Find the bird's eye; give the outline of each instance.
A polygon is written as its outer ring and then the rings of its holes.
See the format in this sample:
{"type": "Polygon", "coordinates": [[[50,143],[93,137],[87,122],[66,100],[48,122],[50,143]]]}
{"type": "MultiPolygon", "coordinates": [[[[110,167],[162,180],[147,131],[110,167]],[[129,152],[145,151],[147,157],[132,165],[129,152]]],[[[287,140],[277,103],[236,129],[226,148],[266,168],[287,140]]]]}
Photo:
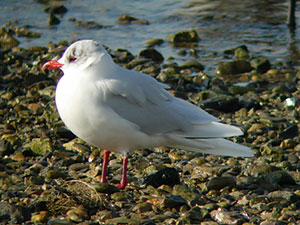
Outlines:
{"type": "Polygon", "coordinates": [[[70,57],[69,61],[72,62],[76,61],[78,59],[75,57],[70,57]]]}

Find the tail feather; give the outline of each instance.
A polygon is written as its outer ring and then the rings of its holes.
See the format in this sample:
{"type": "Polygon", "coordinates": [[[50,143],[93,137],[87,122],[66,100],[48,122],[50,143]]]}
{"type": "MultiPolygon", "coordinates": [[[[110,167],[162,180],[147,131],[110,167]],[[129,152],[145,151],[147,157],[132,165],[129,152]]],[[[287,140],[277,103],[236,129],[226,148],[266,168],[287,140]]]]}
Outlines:
{"type": "Polygon", "coordinates": [[[217,122],[210,122],[212,123],[198,125],[194,125],[194,129],[190,132],[185,132],[184,136],[187,138],[205,139],[206,138],[220,138],[236,136],[242,135],[244,133],[238,127],[230,125],[217,122]]]}
{"type": "Polygon", "coordinates": [[[188,139],[177,136],[173,136],[170,138],[178,144],[176,144],[169,147],[172,147],[187,150],[197,152],[202,152],[200,153],[219,155],[225,156],[248,157],[253,157],[254,155],[253,151],[249,148],[245,146],[238,144],[222,138],[202,139],[188,139]]]}

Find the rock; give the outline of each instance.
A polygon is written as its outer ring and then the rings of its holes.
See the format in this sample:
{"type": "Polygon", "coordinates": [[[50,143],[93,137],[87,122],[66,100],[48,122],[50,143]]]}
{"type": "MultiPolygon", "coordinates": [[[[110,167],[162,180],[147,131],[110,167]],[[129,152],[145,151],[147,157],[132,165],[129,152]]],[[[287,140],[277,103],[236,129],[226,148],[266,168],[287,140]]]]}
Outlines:
{"type": "Polygon", "coordinates": [[[238,60],[244,60],[249,59],[250,55],[249,57],[249,52],[246,46],[244,47],[239,47],[235,49],[234,54],[235,58],[238,60]]]}
{"type": "Polygon", "coordinates": [[[240,225],[244,223],[245,222],[245,218],[244,217],[240,212],[234,211],[224,211],[220,209],[216,210],[213,210],[210,214],[211,217],[217,222],[221,224],[234,225],[240,225]]]}
{"type": "Polygon", "coordinates": [[[88,215],[87,211],[83,208],[80,207],[78,208],[68,210],[66,214],[67,214],[67,216],[71,221],[79,223],[79,222],[83,222],[86,219],[88,219],[88,215]]]}
{"type": "Polygon", "coordinates": [[[216,110],[223,112],[234,112],[240,109],[239,103],[239,99],[236,97],[235,97],[228,95],[221,94],[221,95],[216,96],[200,102],[201,109],[202,108],[206,109],[208,108],[216,110]]]}
{"type": "Polygon", "coordinates": [[[199,61],[195,60],[190,60],[192,61],[188,61],[183,64],[180,66],[182,69],[186,69],[193,68],[201,71],[204,70],[204,67],[199,61]]]}
{"type": "Polygon", "coordinates": [[[299,127],[296,125],[298,124],[294,124],[286,128],[279,134],[279,138],[282,139],[293,138],[299,136],[299,127]]]}
{"type": "Polygon", "coordinates": [[[146,177],[144,182],[146,185],[150,185],[156,188],[164,184],[166,185],[173,186],[176,184],[179,184],[180,182],[179,174],[177,170],[173,168],[166,167],[162,169],[161,169],[155,173],[150,175],[146,177]]]}
{"type": "Polygon", "coordinates": [[[58,17],[56,17],[54,13],[50,13],[48,19],[48,24],[51,25],[51,26],[60,24],[61,21],[60,20],[58,17]]]}
{"type": "Polygon", "coordinates": [[[120,16],[117,21],[118,24],[128,25],[129,24],[136,23],[134,24],[148,25],[149,23],[148,21],[143,19],[141,20],[131,16],[127,15],[122,15],[124,16],[120,16]]]}
{"type": "Polygon", "coordinates": [[[52,148],[51,147],[50,141],[49,139],[37,138],[33,138],[31,142],[24,145],[24,148],[30,148],[32,151],[33,152],[38,155],[45,155],[49,150],[50,152],[52,148]]]}
{"type": "Polygon", "coordinates": [[[169,196],[168,196],[162,199],[161,206],[163,208],[169,208],[169,209],[173,208],[177,208],[183,205],[187,205],[187,203],[185,199],[180,196],[176,195],[171,195],[169,196]]]}
{"type": "Polygon", "coordinates": [[[34,115],[40,115],[42,114],[44,109],[43,108],[39,103],[31,103],[26,106],[31,110],[34,115]]]}
{"type": "Polygon", "coordinates": [[[296,195],[297,194],[290,192],[292,191],[284,190],[278,190],[280,191],[275,191],[271,192],[267,195],[268,199],[272,201],[281,203],[282,204],[286,204],[290,205],[291,203],[298,202],[300,200],[300,196],[296,195]]]}
{"type": "Polygon", "coordinates": [[[278,171],[274,171],[268,174],[266,177],[270,182],[270,183],[282,185],[295,185],[296,183],[293,177],[285,171],[283,170],[276,170],[278,171]]]}
{"type": "Polygon", "coordinates": [[[223,176],[219,177],[215,177],[210,180],[207,184],[207,189],[210,190],[220,190],[225,187],[229,187],[229,189],[231,189],[236,186],[236,179],[235,181],[234,177],[228,176],[223,176]]]}
{"type": "Polygon", "coordinates": [[[6,31],[4,27],[3,26],[0,30],[0,46],[3,51],[9,50],[19,45],[19,41],[16,39],[6,31]]]}
{"type": "Polygon", "coordinates": [[[298,157],[295,155],[289,154],[288,157],[288,162],[292,163],[290,164],[295,164],[299,162],[299,157],[298,157]]]}
{"type": "Polygon", "coordinates": [[[157,39],[148,40],[146,41],[147,47],[151,47],[160,45],[164,43],[164,40],[159,38],[155,38],[157,39]]]}
{"type": "Polygon", "coordinates": [[[254,89],[252,88],[242,86],[238,86],[234,85],[232,86],[228,89],[230,93],[234,94],[235,95],[240,94],[238,95],[243,95],[249,92],[250,91],[254,91],[254,89]]]}
{"type": "Polygon", "coordinates": [[[0,157],[4,157],[3,156],[11,154],[13,151],[11,144],[6,140],[0,139],[0,157]]]}
{"type": "MultiPolygon", "coordinates": [[[[13,32],[15,36],[19,37],[34,38],[38,38],[42,35],[40,33],[34,32],[29,30],[28,28],[24,27],[13,26],[9,26],[9,31],[12,31],[13,32]]],[[[27,50],[36,50],[36,48],[34,47],[32,47],[27,50]]]]}
{"type": "Polygon", "coordinates": [[[66,219],[51,219],[47,221],[47,225],[71,225],[74,224],[70,221],[66,219]]]}
{"type": "Polygon", "coordinates": [[[57,137],[67,139],[71,141],[72,140],[77,137],[68,129],[64,127],[55,127],[54,129],[54,133],[57,137]]]}
{"type": "Polygon", "coordinates": [[[272,172],[281,170],[281,169],[275,166],[269,165],[256,165],[256,166],[251,167],[249,172],[251,176],[257,177],[263,175],[267,175],[272,172]]]}
{"type": "Polygon", "coordinates": [[[29,183],[33,185],[40,185],[44,184],[44,182],[45,180],[43,176],[31,176],[29,180],[29,183]]]}
{"type": "Polygon", "coordinates": [[[252,68],[249,62],[245,60],[234,60],[236,61],[225,62],[227,63],[221,62],[219,62],[219,64],[216,70],[216,74],[222,76],[239,74],[249,72],[253,69],[252,68]]]}
{"type": "Polygon", "coordinates": [[[115,186],[110,184],[104,183],[95,183],[97,184],[93,184],[93,186],[96,190],[98,192],[108,194],[112,194],[116,192],[117,192],[121,191],[115,186]]]}
{"type": "Polygon", "coordinates": [[[88,29],[101,29],[106,27],[93,21],[76,21],[75,24],[76,26],[81,27],[88,29]]]}
{"type": "Polygon", "coordinates": [[[144,203],[140,203],[136,205],[136,206],[132,209],[138,213],[143,213],[148,212],[153,210],[152,208],[152,204],[148,202],[142,202],[144,203]]]}
{"type": "Polygon", "coordinates": [[[268,71],[270,69],[271,65],[269,61],[266,57],[261,57],[253,59],[250,62],[252,68],[253,68],[259,73],[264,73],[268,71]]]}
{"type": "Polygon", "coordinates": [[[200,224],[204,219],[207,216],[208,212],[208,211],[203,208],[201,208],[197,206],[194,207],[190,209],[190,210],[183,214],[183,218],[180,218],[191,224],[200,224]]]}
{"type": "Polygon", "coordinates": [[[40,74],[27,73],[25,76],[24,82],[25,80],[25,82],[28,86],[36,83],[40,83],[39,82],[47,80],[47,78],[46,74],[38,73],[40,74]]]}
{"type": "Polygon", "coordinates": [[[57,169],[49,169],[46,174],[45,178],[49,180],[60,178],[65,178],[67,177],[67,173],[61,170],[57,169]]]}
{"type": "Polygon", "coordinates": [[[143,57],[148,59],[152,59],[150,60],[157,62],[161,62],[159,63],[163,62],[164,58],[161,54],[161,53],[156,50],[152,48],[148,48],[143,50],[139,53],[139,57],[143,57]]]}
{"type": "Polygon", "coordinates": [[[116,192],[111,194],[111,199],[115,201],[127,201],[128,199],[128,195],[124,192],[116,192]]]}
{"type": "Polygon", "coordinates": [[[167,41],[168,40],[175,45],[178,45],[186,43],[195,43],[200,41],[200,39],[196,31],[195,30],[192,30],[188,31],[181,31],[171,35],[167,37],[167,41]]]}
{"type": "Polygon", "coordinates": [[[221,175],[228,170],[232,168],[231,166],[225,166],[219,165],[221,166],[208,167],[210,166],[193,166],[192,178],[199,178],[199,177],[203,178],[207,178],[213,176],[219,176],[221,175]]]}
{"type": "Polygon", "coordinates": [[[51,5],[47,7],[44,10],[45,12],[54,14],[58,14],[62,15],[66,13],[69,10],[63,5],[51,5]]]}
{"type": "Polygon", "coordinates": [[[134,57],[129,51],[125,49],[119,49],[121,48],[114,50],[114,56],[117,57],[118,60],[123,63],[129,63],[132,59],[133,61],[134,57]]]}
{"type": "Polygon", "coordinates": [[[49,215],[50,214],[46,211],[41,211],[37,213],[31,217],[31,221],[35,223],[46,223],[48,219],[49,215]]]}
{"type": "Polygon", "coordinates": [[[293,149],[298,143],[298,142],[292,139],[287,139],[283,140],[280,144],[280,147],[284,149],[293,149]]]}
{"type": "Polygon", "coordinates": [[[224,50],[224,54],[229,55],[234,55],[236,51],[236,50],[240,49],[248,53],[249,53],[249,51],[246,45],[242,45],[232,48],[224,50]]]}
{"type": "Polygon", "coordinates": [[[105,222],[105,224],[120,225],[118,224],[139,225],[140,223],[140,221],[134,219],[130,219],[124,216],[125,217],[118,217],[110,219],[107,219],[105,222]]]}
{"type": "Polygon", "coordinates": [[[205,203],[203,199],[201,198],[200,194],[198,194],[194,192],[189,188],[185,185],[182,185],[178,184],[180,185],[175,185],[173,188],[173,194],[176,195],[183,197],[187,202],[190,207],[192,207],[198,204],[199,205],[201,205],[205,203]]]}
{"type": "Polygon", "coordinates": [[[7,225],[7,223],[12,224],[20,224],[30,219],[31,216],[30,213],[29,209],[18,206],[4,202],[0,202],[0,218],[2,223],[6,222],[7,225]]]}

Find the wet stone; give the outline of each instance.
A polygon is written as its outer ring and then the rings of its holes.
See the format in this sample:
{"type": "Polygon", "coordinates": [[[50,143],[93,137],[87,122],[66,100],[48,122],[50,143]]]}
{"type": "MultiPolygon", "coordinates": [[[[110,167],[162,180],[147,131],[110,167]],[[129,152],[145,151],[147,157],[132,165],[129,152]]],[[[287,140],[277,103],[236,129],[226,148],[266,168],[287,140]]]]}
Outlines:
{"type": "Polygon", "coordinates": [[[98,184],[93,184],[93,187],[98,191],[96,192],[108,194],[112,194],[116,192],[117,192],[121,191],[115,186],[110,184],[102,183],[96,183],[98,184]]]}
{"type": "Polygon", "coordinates": [[[248,53],[249,53],[248,47],[245,45],[242,45],[232,48],[224,50],[224,54],[227,55],[234,55],[236,51],[236,50],[240,49],[248,53]]]}
{"type": "Polygon", "coordinates": [[[155,38],[157,39],[148,40],[146,41],[147,47],[159,46],[160,45],[164,43],[164,40],[159,38],[155,38]]]}
{"type": "Polygon", "coordinates": [[[127,201],[128,199],[128,195],[124,192],[116,192],[111,194],[111,199],[115,201],[127,201]]]}
{"type": "Polygon", "coordinates": [[[76,26],[81,27],[87,29],[101,29],[106,27],[93,21],[76,21],[75,24],[76,26]]]}
{"type": "Polygon", "coordinates": [[[48,219],[49,215],[50,214],[46,211],[43,211],[39,212],[34,214],[36,215],[32,215],[31,220],[32,222],[37,223],[46,223],[48,219]]]}
{"type": "Polygon", "coordinates": [[[0,217],[2,222],[10,223],[14,224],[16,223],[20,224],[25,221],[31,218],[30,211],[26,208],[22,208],[22,207],[7,203],[3,202],[0,202],[0,217]]]}
{"type": "Polygon", "coordinates": [[[52,26],[60,24],[61,21],[60,20],[54,13],[50,13],[48,19],[48,24],[52,26]]]}
{"type": "Polygon", "coordinates": [[[280,168],[270,165],[259,165],[255,166],[254,165],[251,169],[250,167],[250,171],[249,171],[252,176],[256,177],[262,175],[267,175],[272,172],[281,170],[280,168]]]}
{"type": "Polygon", "coordinates": [[[279,138],[285,139],[289,138],[293,138],[299,135],[299,129],[298,125],[294,124],[286,128],[279,134],[279,138]]]}
{"type": "Polygon", "coordinates": [[[166,167],[166,168],[161,169],[155,173],[150,175],[146,177],[144,182],[146,185],[150,185],[156,188],[164,184],[166,185],[173,186],[176,184],[178,184],[180,181],[179,174],[177,170],[173,168],[166,167]]]}
{"type": "Polygon", "coordinates": [[[274,171],[268,174],[267,177],[269,179],[270,183],[273,183],[281,185],[295,185],[296,183],[293,177],[285,171],[283,170],[277,170],[279,171],[274,171]]]}
{"type": "Polygon", "coordinates": [[[10,143],[8,141],[1,139],[0,140],[0,157],[3,157],[5,155],[10,155],[8,154],[12,153],[13,148],[12,150],[10,143]]]}
{"type": "Polygon", "coordinates": [[[238,60],[249,59],[250,55],[249,57],[249,52],[246,46],[244,47],[239,47],[235,49],[234,54],[235,58],[238,60]]]}
{"type": "Polygon", "coordinates": [[[223,112],[232,112],[236,111],[240,109],[239,103],[239,99],[236,97],[235,97],[228,95],[227,95],[222,94],[215,97],[210,98],[201,102],[200,105],[203,108],[208,108],[216,110],[223,112]]]}
{"type": "Polygon", "coordinates": [[[126,15],[122,15],[124,16],[120,16],[117,21],[118,24],[128,25],[129,24],[135,23],[136,24],[147,25],[150,23],[146,20],[142,19],[138,19],[132,16],[126,15]]]}
{"type": "Polygon", "coordinates": [[[187,201],[188,205],[192,207],[198,204],[199,205],[200,205],[204,204],[204,200],[202,200],[200,194],[193,192],[188,186],[179,184],[180,185],[175,185],[173,188],[173,192],[171,192],[175,195],[181,196],[182,197],[187,201]]]}
{"type": "Polygon", "coordinates": [[[46,179],[50,180],[52,179],[63,178],[67,177],[67,173],[61,170],[57,169],[49,169],[47,172],[45,178],[46,176],[46,179]]]}
{"type": "Polygon", "coordinates": [[[201,41],[196,31],[195,30],[191,30],[189,31],[181,31],[171,35],[167,37],[167,41],[168,40],[175,45],[185,43],[193,43],[201,41]]]}
{"type": "Polygon", "coordinates": [[[65,138],[69,140],[72,140],[77,137],[68,129],[63,127],[56,127],[54,130],[54,132],[57,136],[61,138],[65,138]]]}
{"type": "Polygon", "coordinates": [[[187,203],[185,199],[180,196],[176,195],[171,195],[169,196],[168,196],[164,198],[163,199],[161,203],[161,207],[164,208],[175,208],[179,207],[183,205],[187,205],[187,203]]]}
{"type": "Polygon", "coordinates": [[[7,32],[5,28],[3,27],[1,28],[0,29],[0,47],[1,47],[3,51],[11,49],[14,47],[18,46],[19,45],[19,41],[7,32]]]}
{"type": "Polygon", "coordinates": [[[44,10],[45,12],[50,13],[63,15],[64,14],[68,11],[66,7],[63,5],[53,5],[46,7],[44,10]]]}
{"type": "Polygon", "coordinates": [[[200,62],[196,60],[191,60],[193,61],[188,61],[180,66],[183,70],[184,69],[193,68],[201,71],[204,70],[204,67],[200,62]]]}
{"type": "Polygon", "coordinates": [[[50,140],[46,139],[38,138],[33,138],[31,142],[24,145],[25,148],[29,148],[33,151],[32,152],[38,155],[44,155],[53,148],[51,148],[50,140]]]}
{"type": "Polygon", "coordinates": [[[184,215],[182,219],[181,217],[181,221],[183,219],[187,222],[191,224],[197,224],[201,223],[208,214],[208,210],[206,210],[197,206],[194,207],[190,209],[190,210],[183,214],[184,215]]]}
{"type": "Polygon", "coordinates": [[[136,205],[133,209],[135,211],[137,211],[137,213],[142,213],[154,210],[152,208],[152,204],[148,202],[142,202],[144,203],[140,203],[136,205]]]}
{"type": "Polygon", "coordinates": [[[139,54],[140,57],[144,57],[145,58],[150,59],[156,62],[161,62],[165,59],[164,58],[161,53],[154,49],[150,48],[142,50],[139,54]]]}
{"type": "Polygon", "coordinates": [[[295,156],[296,155],[289,154],[288,157],[288,162],[292,163],[290,164],[295,164],[299,162],[299,157],[295,156]]]}
{"type": "Polygon", "coordinates": [[[220,177],[215,177],[210,180],[207,184],[207,189],[210,190],[220,190],[225,187],[229,187],[227,188],[231,189],[236,186],[236,182],[234,178],[235,177],[227,176],[224,176],[220,177]]]}
{"type": "Polygon", "coordinates": [[[63,219],[51,219],[47,221],[47,225],[71,225],[74,223],[70,221],[71,220],[63,219]]]}
{"type": "Polygon", "coordinates": [[[87,211],[83,208],[74,208],[76,209],[72,209],[68,210],[66,214],[67,216],[70,220],[79,223],[77,222],[82,222],[86,219],[88,219],[88,215],[87,211]]]}
{"type": "Polygon", "coordinates": [[[256,71],[260,73],[264,73],[268,71],[270,69],[271,65],[268,59],[264,57],[261,57],[253,59],[249,62],[251,63],[251,67],[255,69],[256,71]]]}
{"type": "Polygon", "coordinates": [[[216,74],[222,76],[239,74],[249,72],[253,69],[252,68],[249,62],[245,60],[234,60],[236,61],[225,62],[227,63],[221,62],[220,62],[216,70],[216,74]]]}
{"type": "Polygon", "coordinates": [[[122,63],[129,63],[132,59],[133,61],[134,57],[129,51],[125,49],[119,49],[121,48],[117,49],[114,51],[114,55],[117,59],[119,61],[122,63]]]}
{"type": "Polygon", "coordinates": [[[226,224],[230,225],[232,224],[236,225],[240,225],[244,223],[245,222],[245,218],[244,217],[240,212],[234,211],[224,211],[220,209],[218,210],[213,210],[210,214],[213,219],[217,222],[221,224],[226,224]]]}
{"type": "Polygon", "coordinates": [[[139,225],[140,223],[140,221],[134,219],[130,219],[126,217],[117,217],[115,218],[109,219],[104,222],[107,224],[117,225],[122,224],[126,224],[139,225]]]}

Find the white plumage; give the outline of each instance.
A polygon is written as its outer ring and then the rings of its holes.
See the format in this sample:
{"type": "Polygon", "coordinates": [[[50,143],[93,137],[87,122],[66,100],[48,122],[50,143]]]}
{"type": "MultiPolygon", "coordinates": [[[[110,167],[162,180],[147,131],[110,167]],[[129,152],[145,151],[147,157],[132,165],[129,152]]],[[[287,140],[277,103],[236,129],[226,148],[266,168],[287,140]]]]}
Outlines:
{"type": "Polygon", "coordinates": [[[157,81],[149,75],[125,69],[115,64],[108,53],[96,42],[92,40],[84,40],[73,43],[58,61],[51,61],[45,64],[43,68],[61,68],[64,73],[57,86],[56,93],[56,102],[59,114],[69,129],[80,138],[90,144],[107,150],[121,153],[126,157],[128,152],[138,149],[150,147],[166,146],[211,154],[234,156],[250,157],[254,154],[249,148],[224,139],[231,136],[242,135],[242,131],[237,127],[220,123],[218,119],[196,106],[173,96],[166,90],[168,86],[157,81]]]}

